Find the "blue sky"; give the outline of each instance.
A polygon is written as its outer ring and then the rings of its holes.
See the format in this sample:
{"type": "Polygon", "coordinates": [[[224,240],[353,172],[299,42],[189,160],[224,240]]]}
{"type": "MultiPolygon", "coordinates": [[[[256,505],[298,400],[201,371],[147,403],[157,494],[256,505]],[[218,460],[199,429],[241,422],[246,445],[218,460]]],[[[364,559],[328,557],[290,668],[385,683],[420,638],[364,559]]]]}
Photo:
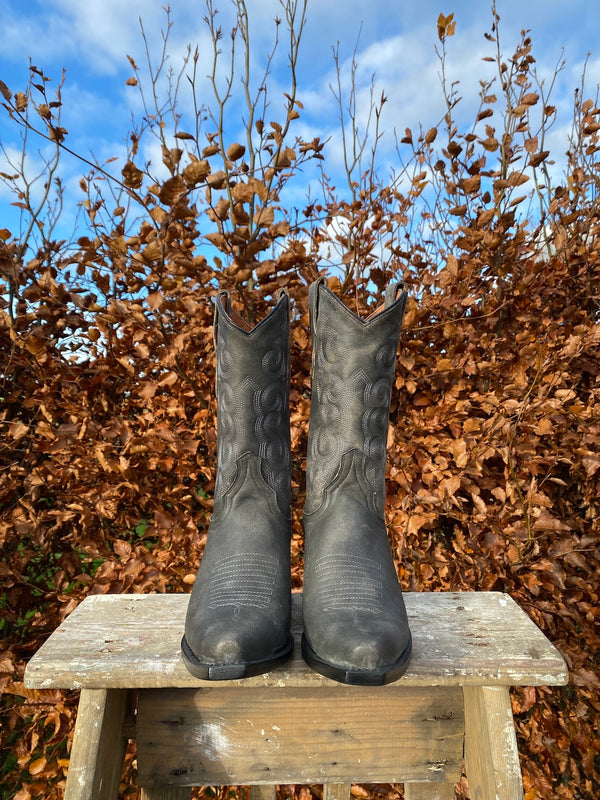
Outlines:
{"type": "MultiPolygon", "coordinates": [[[[436,23],[439,12],[456,17],[456,35],[448,40],[448,72],[451,79],[460,81],[461,104],[459,116],[470,123],[480,81],[491,67],[480,59],[494,51],[483,35],[492,26],[491,4],[483,0],[421,0],[409,2],[382,0],[309,0],[306,25],[299,63],[299,98],[305,106],[295,131],[306,138],[330,138],[327,164],[331,173],[341,168],[337,111],[329,86],[334,79],[332,47],[338,43],[344,77],[349,75],[348,65],[359,34],[357,84],[358,116],[366,114],[372,75],[379,95],[383,91],[388,98],[381,124],[386,134],[381,146],[382,158],[392,164],[394,157],[394,131],[436,125],[444,111],[435,48],[437,42],[436,23]]],[[[124,141],[132,112],[140,112],[139,94],[125,83],[132,73],[127,54],[141,66],[145,60],[139,20],[140,16],[153,57],[158,58],[165,18],[162,1],[151,0],[0,0],[0,79],[14,92],[25,89],[30,59],[56,82],[65,67],[63,126],[70,132],[66,143],[76,151],[102,159],[124,155],[124,141]]],[[[538,73],[548,84],[563,54],[567,62],[557,81],[551,101],[560,110],[549,141],[553,153],[565,150],[574,90],[579,84],[587,53],[587,95],[595,96],[600,79],[600,17],[596,0],[497,0],[503,51],[509,57],[523,28],[531,29],[538,73]]],[[[199,45],[201,74],[208,72],[209,50],[202,0],[171,0],[170,62],[177,71],[187,44],[199,45]]],[[[281,12],[277,0],[247,0],[257,75],[273,37],[273,18],[281,12]]],[[[67,159],[63,169],[67,192],[66,214],[73,214],[77,203],[79,177],[86,172],[86,167],[67,159]]],[[[18,132],[0,111],[0,142],[8,155],[16,156],[19,147],[18,132]]],[[[0,185],[1,227],[18,228],[18,218],[6,188],[0,185]]],[[[278,103],[277,88],[288,89],[284,58],[274,63],[272,79],[273,104],[278,103]]],[[[223,30],[228,31],[232,20],[231,0],[215,0],[223,30]]],[[[227,121],[233,141],[239,133],[239,115],[233,107],[227,121]]],[[[33,142],[30,169],[35,169],[35,151],[46,144],[33,142]]],[[[160,162],[158,151],[149,148],[143,157],[160,162]]],[[[298,180],[296,201],[301,206],[304,189],[298,180]]],[[[211,102],[207,86],[199,101],[211,102]]],[[[10,171],[1,153],[0,171],[10,171]]]]}

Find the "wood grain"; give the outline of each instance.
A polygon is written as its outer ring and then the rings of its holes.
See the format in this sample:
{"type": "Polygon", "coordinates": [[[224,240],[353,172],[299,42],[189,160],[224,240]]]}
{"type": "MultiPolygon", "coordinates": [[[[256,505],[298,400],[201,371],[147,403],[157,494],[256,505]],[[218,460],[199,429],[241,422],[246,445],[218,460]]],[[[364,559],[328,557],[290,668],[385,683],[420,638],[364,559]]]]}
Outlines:
{"type": "Polygon", "coordinates": [[[159,786],[161,787],[141,788],[140,796],[142,800],[190,800],[191,794],[191,788],[172,786],[159,786]]]}
{"type": "Polygon", "coordinates": [[[166,783],[185,785],[274,783],[346,783],[350,778],[355,782],[395,783],[411,780],[458,781],[462,767],[464,722],[463,697],[460,687],[405,687],[401,693],[388,687],[371,688],[336,685],[324,690],[320,688],[256,688],[249,690],[232,688],[143,690],[138,699],[137,745],[139,780],[144,787],[166,783]]]}
{"type": "Polygon", "coordinates": [[[122,737],[122,725],[125,712],[127,697],[127,690],[84,690],[81,694],[79,703],[64,800],[112,800],[117,797],[125,750],[125,741],[122,737]]]}
{"type": "Polygon", "coordinates": [[[277,786],[273,784],[266,785],[254,785],[250,787],[250,800],[276,800],[277,794],[277,786]]]}
{"type": "MultiPolygon", "coordinates": [[[[25,677],[26,685],[32,688],[143,688],[211,686],[189,674],[181,659],[180,642],[189,595],[137,595],[90,595],[62,624],[29,662],[25,677]]],[[[564,685],[569,679],[564,659],[529,618],[506,593],[406,593],[405,598],[413,639],[413,655],[407,672],[396,686],[456,685],[564,685]]],[[[243,686],[315,687],[334,683],[309,669],[302,660],[298,643],[301,632],[301,594],[294,596],[294,631],[297,642],[293,659],[285,665],[267,674],[238,681],[243,686]]]]}
{"type": "MultiPolygon", "coordinates": [[[[508,690],[509,685],[556,685],[568,682],[564,658],[506,593],[435,593],[406,593],[405,598],[415,647],[407,675],[389,686],[374,688],[342,686],[315,673],[302,662],[299,645],[291,662],[267,674],[239,681],[207,682],[192,678],[181,660],[180,643],[189,595],[116,595],[87,597],[29,662],[25,678],[27,686],[83,689],[64,800],[111,800],[117,796],[126,736],[137,738],[139,778],[143,800],[182,800],[189,797],[189,785],[251,784],[251,800],[274,800],[277,783],[324,783],[324,800],[347,800],[351,783],[405,783],[406,800],[452,800],[454,781],[460,777],[463,749],[472,800],[518,800],[524,796],[508,690]],[[136,714],[125,715],[128,690],[137,690],[136,714]]],[[[295,595],[293,631],[298,645],[301,632],[301,595],[295,595]]]]}
{"type": "Polygon", "coordinates": [[[407,783],[404,788],[404,800],[455,800],[455,783],[407,783]]]}
{"type": "Polygon", "coordinates": [[[508,689],[504,687],[471,687],[464,688],[465,718],[465,766],[471,800],[485,800],[490,797],[496,800],[523,800],[522,778],[510,699],[508,689]]]}
{"type": "Polygon", "coordinates": [[[350,800],[351,794],[351,783],[329,783],[324,785],[323,790],[323,800],[350,800]]]}

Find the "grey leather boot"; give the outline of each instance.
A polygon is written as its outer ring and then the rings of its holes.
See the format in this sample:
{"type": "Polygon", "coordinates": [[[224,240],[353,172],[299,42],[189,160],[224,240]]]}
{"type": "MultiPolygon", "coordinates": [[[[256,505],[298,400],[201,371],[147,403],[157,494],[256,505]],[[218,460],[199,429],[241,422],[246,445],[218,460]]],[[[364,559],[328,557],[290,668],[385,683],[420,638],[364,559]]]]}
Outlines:
{"type": "Polygon", "coordinates": [[[282,291],[273,310],[252,328],[231,308],[227,292],[217,295],[214,330],[217,364],[217,469],[214,504],[207,541],[190,599],[182,644],[182,656],[189,671],[198,678],[217,680],[234,679],[265,672],[290,656],[294,644],[291,636],[290,519],[289,320],[289,297],[282,291]]]}
{"type": "Polygon", "coordinates": [[[306,503],[304,511],[305,557],[303,601],[304,634],[302,644],[304,659],[315,671],[347,684],[378,685],[397,679],[406,669],[411,654],[411,638],[403,599],[384,523],[386,450],[390,402],[399,334],[407,296],[400,283],[387,288],[386,305],[364,320],[354,314],[319,280],[310,286],[310,309],[313,346],[312,394],[308,446],[306,503]]]}

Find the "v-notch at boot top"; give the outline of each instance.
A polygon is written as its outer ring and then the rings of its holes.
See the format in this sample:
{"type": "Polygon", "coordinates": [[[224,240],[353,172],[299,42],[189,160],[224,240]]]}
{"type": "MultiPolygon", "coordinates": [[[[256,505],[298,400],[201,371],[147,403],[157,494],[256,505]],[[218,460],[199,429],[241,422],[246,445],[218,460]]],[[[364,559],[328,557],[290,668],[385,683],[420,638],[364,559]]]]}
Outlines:
{"type": "Polygon", "coordinates": [[[385,306],[364,320],[353,313],[319,280],[310,287],[310,308],[313,343],[312,393],[308,443],[306,504],[304,510],[305,556],[303,603],[304,631],[302,645],[304,659],[315,671],[346,684],[379,685],[397,679],[406,670],[411,652],[411,637],[406,612],[384,522],[386,450],[390,403],[398,341],[407,295],[399,283],[388,288],[385,306]]]}
{"type": "Polygon", "coordinates": [[[214,328],[217,365],[217,469],[214,504],[207,541],[189,603],[181,652],[187,668],[195,677],[212,680],[235,679],[267,672],[290,656],[294,645],[291,635],[290,518],[290,474],[289,363],[290,336],[289,296],[283,291],[271,313],[252,327],[231,309],[228,294],[222,291],[216,298],[214,328]]]}

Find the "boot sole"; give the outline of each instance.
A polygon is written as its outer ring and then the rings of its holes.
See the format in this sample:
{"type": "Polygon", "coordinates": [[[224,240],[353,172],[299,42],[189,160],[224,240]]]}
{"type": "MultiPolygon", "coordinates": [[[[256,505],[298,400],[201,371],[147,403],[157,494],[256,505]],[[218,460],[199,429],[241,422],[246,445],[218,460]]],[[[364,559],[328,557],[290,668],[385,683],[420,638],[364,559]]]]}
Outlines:
{"type": "Polygon", "coordinates": [[[412,650],[412,639],[410,639],[407,648],[396,662],[390,665],[385,665],[375,670],[361,670],[344,668],[325,661],[314,652],[304,634],[302,640],[302,654],[305,661],[314,671],[336,681],[346,684],[362,686],[378,686],[387,684],[400,678],[406,671],[409,663],[412,650]]]}
{"type": "Polygon", "coordinates": [[[237,664],[207,664],[198,660],[189,646],[184,636],[181,642],[181,654],[186,667],[194,677],[204,680],[231,680],[249,677],[262,674],[287,661],[293,652],[294,642],[291,636],[285,646],[265,659],[237,664]]]}

